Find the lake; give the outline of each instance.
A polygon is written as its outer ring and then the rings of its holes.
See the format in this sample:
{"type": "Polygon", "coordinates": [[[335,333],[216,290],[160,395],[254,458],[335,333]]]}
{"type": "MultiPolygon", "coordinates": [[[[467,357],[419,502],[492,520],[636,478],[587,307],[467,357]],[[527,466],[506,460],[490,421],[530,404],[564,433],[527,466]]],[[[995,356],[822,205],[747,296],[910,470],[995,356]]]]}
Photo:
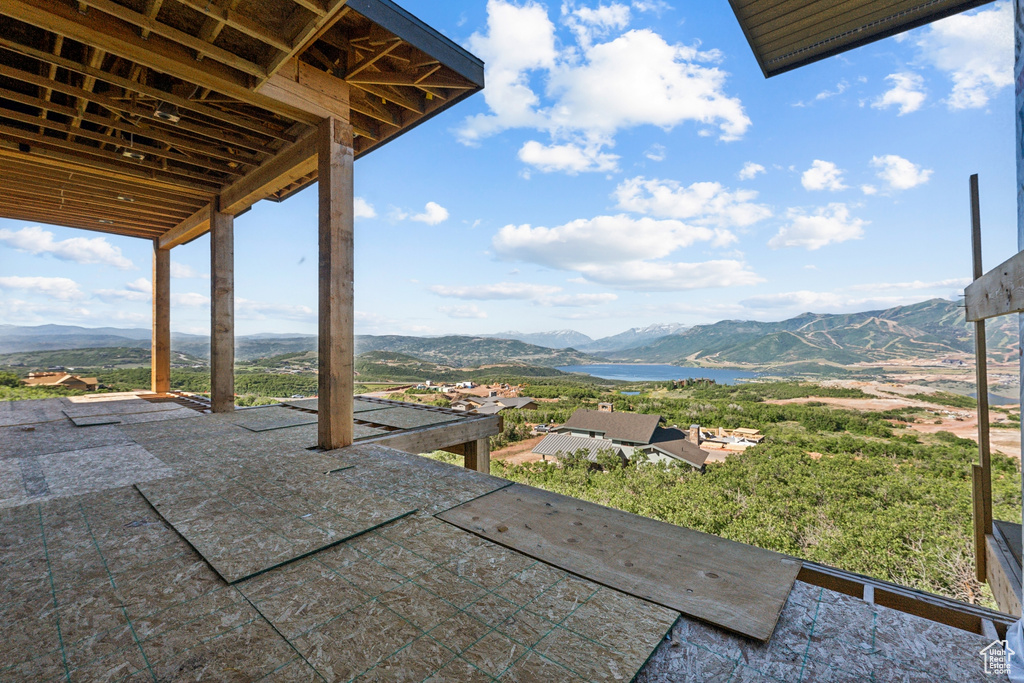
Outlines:
{"type": "Polygon", "coordinates": [[[714,379],[718,384],[736,384],[738,380],[750,379],[756,377],[757,373],[739,370],[716,368],[699,368],[657,364],[594,364],[590,365],[577,365],[557,367],[562,371],[572,373],[581,373],[605,379],[629,381],[665,381],[677,379],[698,378],[714,379]]]}

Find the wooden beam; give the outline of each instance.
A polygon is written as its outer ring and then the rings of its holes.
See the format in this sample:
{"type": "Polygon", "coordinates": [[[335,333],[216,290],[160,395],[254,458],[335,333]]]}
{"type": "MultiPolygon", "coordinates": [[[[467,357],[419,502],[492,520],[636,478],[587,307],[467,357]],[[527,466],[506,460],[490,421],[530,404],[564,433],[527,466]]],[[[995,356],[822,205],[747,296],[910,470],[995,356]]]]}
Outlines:
{"type": "Polygon", "coordinates": [[[151,349],[151,390],[155,393],[161,394],[170,392],[170,250],[160,249],[158,243],[154,239],[152,290],[152,326],[151,349]]]}
{"type": "Polygon", "coordinates": [[[213,212],[209,204],[198,210],[159,238],[159,244],[161,249],[169,249],[190,242],[209,231],[213,212]]]}
{"type": "MultiPolygon", "coordinates": [[[[975,523],[980,525],[981,538],[980,557],[984,558],[984,535],[992,534],[992,504],[989,411],[988,395],[989,387],[987,376],[987,347],[985,321],[978,321],[974,323],[975,339],[977,411],[979,456],[979,464],[981,468],[981,506],[982,518],[975,523]]],[[[969,186],[971,207],[972,233],[973,276],[976,281],[983,276],[981,233],[980,200],[978,174],[970,175],[969,186]]]]}
{"type": "Polygon", "coordinates": [[[349,121],[349,90],[346,82],[296,59],[286,65],[277,73],[257,88],[257,92],[322,119],[332,117],[345,121],[349,121]]]}
{"type": "Polygon", "coordinates": [[[353,133],[349,122],[328,118],[318,127],[319,254],[319,372],[318,445],[326,451],[347,446],[353,442],[354,348],[353,252],[354,237],[353,133]]]}
{"type": "Polygon", "coordinates": [[[0,186],[0,194],[18,201],[22,198],[36,201],[53,202],[73,208],[87,209],[137,221],[151,221],[162,224],[184,219],[182,213],[145,207],[133,202],[121,202],[113,197],[101,197],[94,193],[85,192],[72,188],[55,188],[44,183],[37,183],[29,179],[20,179],[16,182],[12,182],[0,171],[0,178],[9,181],[0,186]]]}
{"type": "Polygon", "coordinates": [[[986,534],[983,528],[983,521],[985,513],[984,492],[984,479],[982,465],[973,464],[971,473],[972,491],[972,510],[974,533],[975,557],[975,575],[978,582],[985,583],[988,577],[986,534]]]}
{"type": "Polygon", "coordinates": [[[1024,250],[1012,257],[973,282],[965,289],[965,315],[968,322],[976,322],[1003,315],[1024,312],[1024,250]]]}
{"type": "Polygon", "coordinates": [[[221,194],[221,211],[232,215],[236,215],[261,200],[271,195],[295,180],[317,169],[317,135],[312,132],[285,149],[224,189],[221,194]]]}
{"type": "Polygon", "coordinates": [[[381,436],[368,441],[413,454],[428,453],[435,450],[460,450],[460,454],[464,454],[464,444],[487,438],[501,432],[499,416],[474,416],[457,421],[411,430],[402,430],[391,436],[381,436]]]}
{"type": "MultiPolygon", "coordinates": [[[[251,75],[213,60],[198,62],[194,58],[192,49],[174,41],[161,37],[156,31],[156,26],[151,27],[155,35],[145,39],[132,30],[133,26],[97,12],[79,13],[70,6],[45,0],[4,0],[3,13],[22,22],[107,51],[142,65],[209,89],[294,120],[316,123],[309,115],[251,91],[251,75]]],[[[261,77],[267,73],[260,68],[261,77]]],[[[115,9],[122,6],[111,3],[115,9]]]]}
{"type": "Polygon", "coordinates": [[[234,411],[234,259],[233,216],[215,210],[211,207],[210,230],[211,274],[211,409],[216,413],[234,411]]]}
{"type": "Polygon", "coordinates": [[[246,35],[282,51],[291,51],[292,45],[281,36],[275,34],[273,30],[254,21],[230,8],[222,8],[203,0],[177,0],[182,4],[205,15],[219,24],[230,27],[246,35]]]}
{"type": "Polygon", "coordinates": [[[489,439],[486,438],[468,442],[464,446],[464,467],[479,472],[486,474],[490,474],[490,462],[489,439]]]}
{"type": "MultiPolygon", "coordinates": [[[[257,119],[246,117],[148,86],[130,79],[89,67],[78,62],[30,47],[0,36],[0,46],[7,49],[85,76],[91,76],[132,93],[136,93],[175,105],[179,107],[267,138],[294,142],[294,137],[268,126],[257,119]]],[[[56,87],[63,84],[37,76],[43,79],[43,87],[49,86],[56,87]]],[[[236,139],[234,134],[225,143],[241,146],[241,141],[236,139]]],[[[109,107],[111,103],[98,99],[94,95],[93,100],[98,101],[109,107]]],[[[177,127],[185,129],[185,122],[178,122],[177,127]]]]}
{"type": "Polygon", "coordinates": [[[336,22],[346,14],[346,0],[328,0],[324,3],[319,1],[307,5],[305,0],[296,0],[297,3],[314,12],[314,16],[292,37],[290,49],[281,52],[272,59],[268,67],[264,81],[270,78],[293,58],[297,58],[307,46],[315,42],[316,38],[331,27],[336,22]]]}

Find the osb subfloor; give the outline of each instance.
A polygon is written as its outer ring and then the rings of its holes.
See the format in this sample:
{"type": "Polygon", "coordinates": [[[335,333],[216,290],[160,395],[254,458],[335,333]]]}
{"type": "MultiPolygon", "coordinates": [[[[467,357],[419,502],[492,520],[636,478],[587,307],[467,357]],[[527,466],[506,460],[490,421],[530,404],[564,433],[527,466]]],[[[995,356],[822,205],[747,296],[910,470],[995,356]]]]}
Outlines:
{"type": "MultiPolygon", "coordinates": [[[[978,651],[987,644],[983,638],[797,582],[770,643],[760,645],[554,568],[442,522],[432,515],[507,485],[503,480],[368,444],[326,454],[307,451],[309,425],[254,433],[231,422],[236,416],[211,415],[131,425],[76,427],[57,409],[35,402],[22,408],[0,407],[0,420],[18,414],[67,422],[65,452],[19,446],[23,454],[7,459],[7,449],[32,432],[0,433],[0,465],[81,451],[80,436],[95,430],[117,430],[120,439],[85,450],[136,448],[154,464],[134,477],[142,483],[157,469],[181,480],[183,501],[193,482],[239,481],[291,515],[303,509],[291,494],[298,482],[324,496],[354,489],[416,512],[230,586],[147,499],[114,472],[92,477],[108,490],[80,495],[65,486],[57,499],[24,491],[22,470],[0,469],[0,492],[21,486],[28,503],[0,509],[0,680],[145,681],[570,681],[574,680],[703,681],[986,681],[978,651]]],[[[251,543],[226,533],[218,541],[244,555],[251,543]]],[[[264,519],[261,508],[232,497],[249,515],[264,519]]],[[[140,485],[160,488],[170,497],[172,478],[140,485]]],[[[49,432],[42,444],[60,443],[58,435],[49,432]]],[[[216,490],[236,497],[242,488],[216,490]]],[[[325,504],[344,506],[344,497],[325,504]]]]}

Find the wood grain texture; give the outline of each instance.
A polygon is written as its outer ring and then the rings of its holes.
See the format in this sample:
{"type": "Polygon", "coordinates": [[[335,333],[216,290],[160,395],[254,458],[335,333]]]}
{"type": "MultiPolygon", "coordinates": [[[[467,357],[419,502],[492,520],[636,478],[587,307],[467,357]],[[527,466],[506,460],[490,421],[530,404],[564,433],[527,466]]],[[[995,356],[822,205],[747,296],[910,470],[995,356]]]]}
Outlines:
{"type": "Polygon", "coordinates": [[[801,566],[800,560],[695,531],[522,485],[515,484],[437,515],[454,525],[588,579],[764,642],[770,638],[801,566]]]}
{"type": "Polygon", "coordinates": [[[318,445],[325,449],[336,449],[353,443],[354,337],[353,260],[354,240],[353,132],[350,123],[328,117],[318,127],[319,255],[319,302],[318,445]]]}
{"type": "Polygon", "coordinates": [[[211,398],[213,413],[234,411],[234,256],[233,217],[215,210],[211,215],[211,398]]]}
{"type": "Polygon", "coordinates": [[[166,393],[170,391],[170,251],[159,247],[158,243],[154,241],[153,273],[151,360],[151,390],[155,393],[166,393]]]}
{"type": "Polygon", "coordinates": [[[998,316],[1014,313],[1024,312],[1024,252],[1020,252],[972,282],[965,290],[965,313],[967,321],[975,322],[998,316]]]}

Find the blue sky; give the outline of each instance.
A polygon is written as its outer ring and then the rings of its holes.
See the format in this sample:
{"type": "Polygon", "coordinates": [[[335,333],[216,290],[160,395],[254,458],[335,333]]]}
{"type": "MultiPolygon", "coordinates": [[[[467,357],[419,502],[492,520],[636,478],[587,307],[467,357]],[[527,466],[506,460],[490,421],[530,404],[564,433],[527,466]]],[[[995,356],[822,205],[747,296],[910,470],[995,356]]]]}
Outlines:
{"type": "MultiPolygon", "coordinates": [[[[1005,0],[768,80],[763,78],[727,2],[454,0],[404,0],[403,7],[486,60],[486,90],[356,163],[356,332],[371,334],[489,333],[573,328],[595,337],[660,322],[697,324],[726,319],[780,320],[806,311],[846,313],[961,293],[971,272],[967,176],[980,173],[986,270],[1016,252],[1011,6],[1005,0]]],[[[0,323],[148,327],[151,245],[145,241],[0,219],[0,323]]],[[[316,190],[307,190],[282,204],[262,203],[236,221],[236,332],[316,332],[316,190]]],[[[172,329],[183,332],[208,333],[209,241],[203,238],[172,251],[172,329]]]]}

